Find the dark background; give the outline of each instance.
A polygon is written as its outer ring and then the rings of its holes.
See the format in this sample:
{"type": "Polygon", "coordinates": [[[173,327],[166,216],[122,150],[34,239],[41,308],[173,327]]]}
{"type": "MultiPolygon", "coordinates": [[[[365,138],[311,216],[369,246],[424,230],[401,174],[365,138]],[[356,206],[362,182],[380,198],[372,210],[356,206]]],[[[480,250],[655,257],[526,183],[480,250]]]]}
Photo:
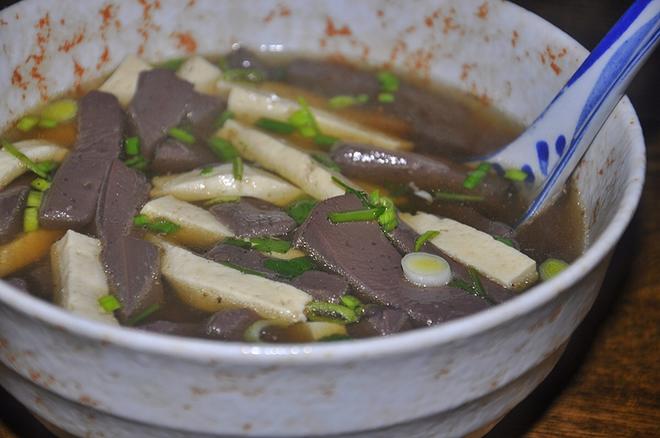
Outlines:
{"type": "MultiPolygon", "coordinates": [[[[628,93],[638,113],[647,141],[648,166],[646,187],[639,210],[616,250],[601,293],[592,310],[577,331],[557,367],[533,393],[509,414],[488,434],[486,438],[587,436],[596,437],[613,437],[660,436],[660,385],[656,382],[660,374],[660,286],[660,235],[658,207],[660,196],[660,55],[656,53],[649,60],[632,83],[628,93]]],[[[536,13],[564,30],[590,50],[632,2],[615,0],[519,0],[514,2],[536,13]]],[[[53,438],[50,434],[4,391],[0,388],[0,438],[13,434],[18,437],[53,438]]],[[[0,7],[4,8],[14,2],[0,1],[0,7]]]]}

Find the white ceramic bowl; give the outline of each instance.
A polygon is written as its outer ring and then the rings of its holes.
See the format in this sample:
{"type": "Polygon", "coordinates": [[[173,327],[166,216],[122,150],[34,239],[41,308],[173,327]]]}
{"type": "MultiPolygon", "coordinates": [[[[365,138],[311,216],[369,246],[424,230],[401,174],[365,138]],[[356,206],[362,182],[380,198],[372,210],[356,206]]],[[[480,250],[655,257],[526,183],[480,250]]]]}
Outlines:
{"type": "MultiPolygon", "coordinates": [[[[315,345],[266,345],[232,344],[170,337],[102,325],[75,316],[1,283],[0,290],[0,384],[38,415],[72,434],[90,436],[308,436],[312,435],[437,437],[464,435],[496,420],[524,398],[552,368],[568,339],[596,298],[612,249],[633,214],[641,192],[645,165],[643,137],[633,108],[624,97],[575,174],[586,213],[590,239],[589,249],[560,276],[492,309],[438,326],[383,338],[315,345]]],[[[385,63],[467,90],[525,123],[531,122],[585,56],[585,50],[563,32],[523,9],[500,1],[368,1],[184,1],[30,0],[5,9],[0,15],[0,94],[0,126],[4,126],[44,99],[111,71],[127,53],[137,53],[151,61],[192,53],[226,52],[235,42],[259,49],[358,58],[377,65],[385,63]]]]}

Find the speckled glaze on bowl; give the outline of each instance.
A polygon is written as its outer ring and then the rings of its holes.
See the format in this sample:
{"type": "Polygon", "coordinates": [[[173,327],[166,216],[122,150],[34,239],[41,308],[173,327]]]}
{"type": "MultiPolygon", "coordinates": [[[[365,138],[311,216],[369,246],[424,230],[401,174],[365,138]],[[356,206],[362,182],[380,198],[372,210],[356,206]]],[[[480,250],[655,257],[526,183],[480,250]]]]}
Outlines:
{"type": "MultiPolygon", "coordinates": [[[[267,345],[229,344],[169,337],[102,325],[76,317],[0,282],[0,384],[40,417],[74,435],[126,437],[263,436],[437,437],[466,435],[494,421],[527,395],[552,368],[573,330],[588,311],[597,295],[612,249],[633,214],[641,192],[645,164],[643,139],[637,118],[627,98],[622,100],[574,176],[581,191],[591,243],[586,253],[563,274],[498,307],[443,325],[384,338],[318,345],[267,345]]],[[[304,52],[316,55],[352,58],[412,71],[424,78],[445,82],[477,96],[484,105],[495,105],[525,123],[531,122],[585,56],[585,50],[562,32],[541,19],[513,5],[499,1],[343,1],[187,1],[28,0],[0,13],[0,91],[0,126],[4,126],[41,101],[110,71],[130,52],[152,61],[193,53],[218,53],[237,43],[263,50],[304,52]]]]}

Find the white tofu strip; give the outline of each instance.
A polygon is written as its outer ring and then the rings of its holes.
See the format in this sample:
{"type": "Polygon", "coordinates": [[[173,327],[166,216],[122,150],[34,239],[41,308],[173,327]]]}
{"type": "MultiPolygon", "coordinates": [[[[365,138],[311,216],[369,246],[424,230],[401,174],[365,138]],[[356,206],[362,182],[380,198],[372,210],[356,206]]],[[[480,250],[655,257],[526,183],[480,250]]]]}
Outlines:
{"type": "Polygon", "coordinates": [[[195,247],[208,247],[213,245],[228,236],[234,236],[233,232],[227,227],[217,220],[215,216],[205,209],[167,195],[150,201],[143,207],[140,213],[145,215],[152,219],[159,218],[164,218],[182,227],[172,236],[177,242],[195,247]]]}
{"type": "Polygon", "coordinates": [[[161,270],[164,276],[173,287],[181,299],[192,306],[205,311],[214,312],[226,307],[239,307],[250,308],[265,318],[289,322],[305,321],[304,309],[306,304],[313,299],[310,295],[288,284],[274,281],[259,276],[246,274],[237,270],[206,259],[184,249],[162,240],[151,239],[162,248],[161,270]]]}
{"type": "MultiPolygon", "coordinates": [[[[286,121],[292,113],[301,108],[297,102],[269,93],[260,91],[229,83],[231,89],[228,99],[228,109],[236,114],[238,118],[247,122],[253,122],[263,117],[286,121]]],[[[337,137],[343,140],[364,143],[392,150],[407,150],[412,148],[412,144],[408,141],[394,137],[368,127],[357,124],[351,121],[323,110],[315,108],[310,108],[315,117],[321,131],[325,134],[337,137]]],[[[229,84],[222,80],[219,87],[225,87],[229,84]]]]}
{"type": "Polygon", "coordinates": [[[216,165],[208,174],[202,175],[199,169],[180,174],[153,178],[152,185],[151,197],[158,197],[166,195],[171,195],[181,200],[190,201],[201,201],[223,196],[249,196],[259,198],[281,206],[289,203],[304,194],[301,190],[271,173],[244,164],[243,178],[239,181],[234,178],[231,163],[216,165]]]}
{"type": "Polygon", "coordinates": [[[178,69],[177,74],[180,78],[192,83],[197,92],[209,94],[217,94],[216,85],[218,79],[223,75],[219,68],[200,56],[194,56],[187,59],[178,69]]]}
{"type": "Polygon", "coordinates": [[[109,290],[103,266],[100,260],[101,246],[101,241],[70,230],[51,247],[51,264],[55,285],[54,302],[60,306],[76,314],[101,322],[114,325],[119,325],[112,313],[108,313],[103,310],[98,301],[100,297],[108,294],[109,290]]]}
{"type": "MultiPolygon", "coordinates": [[[[26,140],[13,143],[14,146],[31,160],[37,163],[51,160],[61,162],[68,153],[68,149],[47,141],[41,140],[26,140]]],[[[3,149],[0,152],[0,189],[4,188],[15,179],[29,170],[18,159],[3,149]]]]}
{"type": "Polygon", "coordinates": [[[228,120],[223,127],[216,135],[231,141],[242,156],[248,160],[254,161],[263,167],[276,173],[304,190],[308,194],[317,199],[322,200],[343,194],[344,190],[332,181],[333,173],[312,158],[309,154],[290,145],[283,141],[234,120],[228,120]]]}
{"type": "Polygon", "coordinates": [[[425,213],[418,213],[414,215],[404,213],[400,214],[402,220],[414,229],[417,233],[421,234],[429,230],[436,230],[440,232],[431,242],[448,255],[464,265],[472,267],[481,274],[504,287],[512,289],[519,289],[529,285],[537,280],[537,273],[535,261],[521,252],[495,239],[490,235],[476,229],[453,220],[425,213]]]}
{"type": "Polygon", "coordinates": [[[150,65],[135,55],[127,55],[124,59],[112,74],[99,88],[100,91],[106,92],[115,95],[122,106],[127,107],[135,93],[140,72],[153,68],[150,65]]]}

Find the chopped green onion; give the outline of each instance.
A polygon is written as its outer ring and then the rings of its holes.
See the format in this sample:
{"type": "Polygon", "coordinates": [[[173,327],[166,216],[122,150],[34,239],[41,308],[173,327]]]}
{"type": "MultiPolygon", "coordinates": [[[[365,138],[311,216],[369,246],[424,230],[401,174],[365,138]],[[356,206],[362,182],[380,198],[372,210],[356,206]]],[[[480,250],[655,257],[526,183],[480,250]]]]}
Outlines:
{"type": "Polygon", "coordinates": [[[474,268],[470,267],[468,267],[468,273],[472,281],[474,290],[480,295],[484,295],[485,291],[481,283],[478,273],[474,268]]]}
{"type": "Polygon", "coordinates": [[[223,71],[223,79],[230,81],[259,82],[266,80],[266,76],[263,71],[252,68],[236,68],[234,69],[227,69],[223,71]]]}
{"type": "Polygon", "coordinates": [[[252,244],[250,241],[232,237],[226,237],[222,242],[222,243],[239,247],[245,249],[250,249],[252,248],[252,244]]]}
{"type": "Polygon", "coordinates": [[[200,172],[200,175],[204,176],[209,175],[212,173],[213,173],[213,167],[211,166],[205,166],[207,167],[203,167],[200,172]]]}
{"type": "Polygon", "coordinates": [[[43,197],[43,192],[39,191],[31,190],[28,195],[27,202],[27,206],[29,207],[33,207],[37,208],[41,205],[43,197]]]}
{"type": "Polygon", "coordinates": [[[146,308],[145,310],[136,316],[127,321],[127,325],[134,326],[146,319],[160,308],[160,304],[156,303],[146,308]]]}
{"type": "Polygon", "coordinates": [[[265,130],[279,134],[290,134],[295,131],[296,127],[289,123],[280,121],[275,119],[262,117],[255,122],[255,125],[260,128],[265,130]]]}
{"type": "Polygon", "coordinates": [[[58,164],[55,161],[51,160],[47,160],[47,161],[36,163],[36,166],[44,172],[48,174],[50,173],[57,168],[58,164]]]}
{"type": "Polygon", "coordinates": [[[472,195],[467,195],[458,193],[448,192],[434,191],[433,194],[436,199],[448,201],[471,202],[479,202],[484,200],[484,196],[472,195]]]}
{"type": "Polygon", "coordinates": [[[528,174],[524,171],[520,169],[517,169],[513,168],[511,169],[507,169],[504,174],[504,178],[514,181],[518,182],[522,182],[526,180],[528,178],[528,174]]]}
{"type": "Polygon", "coordinates": [[[52,184],[51,182],[43,178],[35,178],[31,183],[31,187],[37,190],[42,192],[49,189],[52,184]]]}
{"type": "Polygon", "coordinates": [[[214,205],[222,203],[232,202],[236,202],[240,200],[240,196],[219,196],[208,200],[204,202],[204,206],[208,207],[214,205]]]}
{"type": "Polygon", "coordinates": [[[346,95],[338,95],[333,97],[329,99],[328,103],[331,108],[338,109],[344,108],[365,103],[368,101],[369,97],[365,94],[360,94],[356,96],[346,95]]]}
{"type": "Polygon", "coordinates": [[[301,225],[307,218],[317,203],[314,199],[300,199],[292,203],[287,207],[286,212],[295,220],[298,225],[301,225]]]}
{"type": "Polygon", "coordinates": [[[134,225],[142,227],[152,232],[159,234],[172,234],[180,229],[179,225],[164,218],[159,218],[151,219],[147,216],[143,214],[139,214],[134,217],[133,220],[134,225]]]}
{"type": "Polygon", "coordinates": [[[15,146],[6,140],[2,140],[2,145],[4,151],[10,154],[20,161],[24,166],[34,173],[43,178],[48,178],[48,173],[43,171],[41,167],[24,154],[18,150],[15,146]]]}
{"type": "Polygon", "coordinates": [[[143,156],[139,155],[136,155],[124,161],[124,164],[129,167],[138,170],[144,170],[148,164],[146,160],[143,156]]]}
{"type": "Polygon", "coordinates": [[[38,208],[34,207],[28,207],[24,210],[23,223],[23,228],[24,232],[28,233],[39,229],[38,214],[38,208]]]}
{"type": "Polygon", "coordinates": [[[16,126],[18,130],[23,132],[27,132],[31,130],[38,125],[39,121],[39,117],[29,115],[23,117],[18,121],[16,126]]]}
{"type": "Polygon", "coordinates": [[[235,148],[231,142],[222,138],[218,137],[213,137],[208,142],[210,147],[217,157],[223,161],[229,161],[238,156],[238,152],[235,148]]]}
{"type": "Polygon", "coordinates": [[[342,305],[319,301],[312,301],[305,306],[304,313],[310,321],[321,321],[345,324],[353,323],[358,321],[358,317],[354,310],[342,305]]]}
{"type": "Polygon", "coordinates": [[[284,259],[268,259],[264,261],[264,266],[268,269],[275,272],[280,276],[289,279],[297,277],[307,271],[315,269],[315,265],[311,258],[304,256],[286,260],[284,259]]]}
{"type": "Polygon", "coordinates": [[[493,237],[494,239],[503,243],[511,247],[515,247],[515,245],[512,239],[503,237],[501,236],[494,235],[493,237]]]}
{"type": "Polygon", "coordinates": [[[243,179],[244,169],[244,167],[242,159],[240,156],[237,156],[233,158],[232,163],[232,170],[233,176],[235,180],[240,181],[243,179]]]}
{"type": "Polygon", "coordinates": [[[219,263],[230,268],[237,270],[242,273],[248,275],[252,275],[262,277],[267,277],[264,273],[247,267],[241,266],[232,262],[226,261],[221,261],[219,263]]]}
{"type": "Polygon", "coordinates": [[[308,138],[312,138],[321,134],[321,132],[314,116],[305,98],[299,97],[298,100],[300,108],[291,114],[287,121],[296,127],[301,135],[308,138]]]}
{"type": "Polygon", "coordinates": [[[256,250],[264,252],[270,252],[285,253],[291,249],[291,243],[287,241],[277,239],[263,238],[250,238],[251,247],[256,250]]]}
{"type": "Polygon", "coordinates": [[[343,295],[340,300],[341,300],[342,305],[351,309],[355,311],[363,306],[362,302],[359,299],[352,295],[343,295]]]}
{"type": "Polygon", "coordinates": [[[377,79],[383,92],[387,92],[392,93],[398,91],[400,84],[398,77],[391,72],[387,71],[382,71],[377,74],[377,79]]]}
{"type": "Polygon", "coordinates": [[[328,218],[331,223],[335,224],[340,223],[351,222],[368,221],[375,220],[384,212],[384,208],[368,208],[370,209],[355,210],[351,211],[337,212],[332,212],[328,214],[328,218]]]}
{"type": "Polygon", "coordinates": [[[232,119],[236,116],[235,115],[232,111],[226,110],[224,111],[223,111],[215,122],[215,127],[218,128],[222,128],[226,122],[227,120],[232,119]]]}
{"type": "Polygon", "coordinates": [[[174,58],[161,63],[156,65],[157,68],[172,70],[178,70],[181,65],[186,61],[186,58],[174,58]]]}
{"type": "Polygon", "coordinates": [[[339,341],[350,340],[352,339],[350,336],[342,334],[336,333],[318,339],[318,342],[332,342],[339,341]]]}
{"type": "Polygon", "coordinates": [[[140,141],[138,136],[132,136],[134,137],[129,137],[124,140],[124,149],[127,155],[132,156],[137,156],[140,152],[140,141]]]}
{"type": "Polygon", "coordinates": [[[482,163],[474,170],[469,172],[463,183],[463,186],[468,189],[474,189],[477,185],[481,183],[484,178],[486,177],[491,168],[491,163],[482,163]]]}
{"type": "Polygon", "coordinates": [[[229,68],[228,62],[225,57],[220,57],[217,62],[218,67],[223,71],[228,70],[229,68]]]}
{"type": "Polygon", "coordinates": [[[454,287],[462,289],[471,294],[477,297],[481,298],[492,304],[496,303],[487,295],[479,277],[478,273],[473,267],[468,267],[467,270],[471,281],[467,282],[464,280],[458,278],[454,278],[448,285],[451,287],[454,287]]]}
{"type": "Polygon", "coordinates": [[[318,145],[323,147],[328,148],[334,145],[335,143],[339,141],[340,140],[336,137],[319,133],[319,134],[315,135],[314,138],[314,143],[318,145]]]}
{"type": "Polygon", "coordinates": [[[346,183],[336,176],[333,175],[331,178],[334,183],[343,188],[346,192],[354,195],[358,197],[364,206],[371,206],[371,203],[367,194],[363,191],[355,189],[351,187],[346,183]]]}
{"type": "Polygon", "coordinates": [[[416,252],[420,251],[423,246],[427,241],[431,240],[440,234],[440,231],[434,230],[428,230],[416,238],[414,246],[414,251],[416,252]]]}
{"type": "Polygon", "coordinates": [[[382,103],[391,103],[395,101],[395,95],[391,93],[387,93],[383,92],[378,94],[378,101],[382,103]]]}
{"type": "Polygon", "coordinates": [[[40,112],[42,119],[39,126],[46,127],[54,127],[59,122],[64,122],[72,119],[76,116],[78,109],[78,104],[74,99],[65,98],[53,102],[45,106],[40,112]],[[42,126],[43,120],[49,120],[55,123],[53,126],[42,126]]]}
{"type": "Polygon", "coordinates": [[[181,141],[187,144],[193,144],[195,141],[195,137],[189,132],[183,129],[174,127],[169,129],[168,134],[171,137],[181,141]]]}
{"type": "Polygon", "coordinates": [[[115,296],[109,294],[102,296],[98,299],[98,303],[105,312],[110,313],[121,308],[121,304],[115,296]]]}
{"type": "Polygon", "coordinates": [[[553,258],[549,258],[542,263],[539,267],[539,273],[542,281],[546,281],[556,276],[570,266],[565,262],[559,259],[553,258]]]}
{"type": "Polygon", "coordinates": [[[314,153],[310,155],[314,160],[321,164],[328,169],[333,171],[340,172],[341,170],[339,166],[326,154],[320,153],[314,153]]]}
{"type": "Polygon", "coordinates": [[[139,215],[134,216],[133,221],[134,225],[139,226],[144,226],[148,225],[151,221],[150,221],[149,217],[143,214],[139,214],[139,215]]]}
{"type": "Polygon", "coordinates": [[[38,125],[41,128],[47,128],[47,129],[56,127],[58,124],[57,120],[43,118],[39,120],[38,125]]]}

